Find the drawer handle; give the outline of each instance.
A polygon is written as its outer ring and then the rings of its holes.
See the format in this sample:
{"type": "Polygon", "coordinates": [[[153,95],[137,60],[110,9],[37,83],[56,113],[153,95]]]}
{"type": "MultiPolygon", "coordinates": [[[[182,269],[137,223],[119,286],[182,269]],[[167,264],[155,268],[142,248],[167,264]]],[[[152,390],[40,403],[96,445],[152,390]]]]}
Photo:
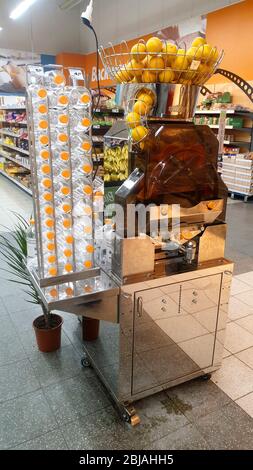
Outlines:
{"type": "Polygon", "coordinates": [[[138,297],[137,302],[137,311],[138,317],[142,317],[143,309],[143,301],[142,297],[138,297]]]}

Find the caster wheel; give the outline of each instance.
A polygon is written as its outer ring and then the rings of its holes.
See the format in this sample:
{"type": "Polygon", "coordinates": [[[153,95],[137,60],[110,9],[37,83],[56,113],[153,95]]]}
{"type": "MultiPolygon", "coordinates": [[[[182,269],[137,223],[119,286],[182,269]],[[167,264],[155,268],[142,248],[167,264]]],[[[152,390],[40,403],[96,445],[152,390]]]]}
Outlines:
{"type": "Polygon", "coordinates": [[[81,363],[82,367],[87,368],[91,367],[91,364],[87,357],[83,357],[81,360],[81,363]]]}
{"type": "Polygon", "coordinates": [[[139,416],[136,414],[130,417],[130,423],[132,427],[134,427],[140,424],[141,421],[139,416]]]}
{"type": "Polygon", "coordinates": [[[201,380],[206,381],[210,380],[211,378],[211,374],[209,373],[210,374],[206,374],[202,376],[201,375],[201,380]]]}

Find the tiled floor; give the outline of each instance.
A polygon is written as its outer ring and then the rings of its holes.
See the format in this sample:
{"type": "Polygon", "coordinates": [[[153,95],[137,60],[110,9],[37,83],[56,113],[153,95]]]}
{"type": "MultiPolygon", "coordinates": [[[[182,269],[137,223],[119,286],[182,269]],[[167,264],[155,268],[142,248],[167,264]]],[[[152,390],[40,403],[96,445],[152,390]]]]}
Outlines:
{"type": "MultiPolygon", "coordinates": [[[[51,354],[38,353],[31,325],[39,310],[25,301],[25,296],[17,285],[11,285],[0,272],[0,449],[175,449],[253,449],[253,246],[252,241],[253,227],[248,225],[252,217],[253,204],[231,203],[228,208],[229,234],[227,255],[238,260],[231,298],[227,339],[225,345],[223,367],[207,382],[196,380],[139,401],[136,405],[142,420],[139,427],[131,428],[120,420],[108,397],[92,369],[83,369],[80,364],[82,349],[79,324],[76,317],[64,313],[64,328],[61,351],[51,354]]],[[[29,216],[32,202],[22,193],[0,177],[0,203],[5,225],[11,227],[7,208],[17,211],[29,216]],[[12,200],[9,204],[8,192],[12,200]]]]}

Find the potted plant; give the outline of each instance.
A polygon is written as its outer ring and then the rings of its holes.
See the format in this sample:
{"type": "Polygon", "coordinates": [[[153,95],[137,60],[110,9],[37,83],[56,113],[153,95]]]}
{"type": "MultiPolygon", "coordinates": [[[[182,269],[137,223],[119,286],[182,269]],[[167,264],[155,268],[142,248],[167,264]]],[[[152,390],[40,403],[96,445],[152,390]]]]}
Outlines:
{"type": "Polygon", "coordinates": [[[8,281],[24,286],[24,291],[29,297],[28,302],[34,304],[41,306],[43,314],[34,320],[33,325],[35,331],[38,347],[41,352],[52,352],[58,350],[61,345],[61,332],[63,321],[62,317],[47,310],[32,282],[27,266],[27,241],[26,234],[30,224],[19,214],[15,214],[17,221],[12,232],[7,236],[0,233],[0,253],[1,257],[6,263],[7,267],[1,269],[12,276],[8,281]]]}

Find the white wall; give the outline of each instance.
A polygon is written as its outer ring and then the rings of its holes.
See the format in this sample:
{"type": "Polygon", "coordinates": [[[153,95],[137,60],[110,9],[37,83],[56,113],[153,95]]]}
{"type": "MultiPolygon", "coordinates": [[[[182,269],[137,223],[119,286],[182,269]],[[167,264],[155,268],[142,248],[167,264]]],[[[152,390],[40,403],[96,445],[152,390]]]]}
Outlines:
{"type": "MultiPolygon", "coordinates": [[[[176,23],[185,19],[207,13],[232,4],[240,2],[235,0],[135,0],[94,0],[95,7],[94,8],[93,23],[98,35],[100,44],[106,45],[110,41],[115,44],[119,43],[122,40],[134,39],[136,37],[153,32],[176,23]]],[[[81,48],[82,52],[93,52],[95,48],[93,34],[86,28],[81,26],[81,48]]],[[[84,2],[86,8],[88,0],[84,2]]]]}
{"type": "Polygon", "coordinates": [[[32,51],[34,45],[34,52],[42,53],[55,54],[61,52],[80,52],[80,16],[79,7],[67,12],[62,12],[58,6],[64,0],[39,0],[19,19],[14,21],[9,18],[10,11],[18,4],[18,0],[0,0],[0,24],[4,29],[0,33],[0,48],[16,49],[32,51]],[[31,24],[33,32],[33,47],[31,39],[31,24]]]}

